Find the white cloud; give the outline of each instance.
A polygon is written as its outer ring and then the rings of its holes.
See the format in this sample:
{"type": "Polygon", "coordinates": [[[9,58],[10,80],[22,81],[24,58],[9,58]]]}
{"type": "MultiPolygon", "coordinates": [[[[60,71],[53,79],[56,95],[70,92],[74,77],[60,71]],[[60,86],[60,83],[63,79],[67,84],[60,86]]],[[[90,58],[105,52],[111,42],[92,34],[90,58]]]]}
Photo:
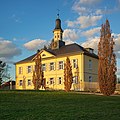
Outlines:
{"type": "Polygon", "coordinates": [[[13,58],[13,57],[21,54],[21,50],[18,48],[17,47],[17,46],[10,41],[8,40],[6,40],[2,38],[0,38],[0,59],[4,60],[13,58]]]}
{"type": "Polygon", "coordinates": [[[98,16],[82,16],[78,17],[75,21],[67,21],[68,25],[68,27],[77,28],[88,28],[88,27],[97,25],[97,21],[101,19],[102,17],[102,15],[98,16]]]}
{"type": "Polygon", "coordinates": [[[63,35],[63,40],[69,42],[67,41],[72,41],[68,43],[71,43],[73,40],[73,42],[77,40],[79,37],[79,31],[77,31],[73,29],[65,29],[63,35]]]}
{"type": "MultiPolygon", "coordinates": [[[[91,38],[89,39],[85,42],[81,44],[82,46],[86,48],[90,47],[94,49],[97,54],[99,39],[100,41],[100,37],[94,37],[96,38],[91,38]]],[[[114,41],[115,43],[114,50],[117,58],[120,59],[120,34],[113,34],[114,36],[114,41]]]]}
{"type": "Polygon", "coordinates": [[[89,38],[90,36],[90,38],[97,34],[97,36],[100,32],[100,27],[96,27],[98,28],[93,28],[89,30],[82,32],[81,35],[86,37],[89,38]]]}
{"type": "Polygon", "coordinates": [[[91,5],[99,3],[101,0],[79,0],[79,3],[82,4],[87,5],[91,5]]]}
{"type": "Polygon", "coordinates": [[[90,38],[85,42],[80,45],[86,48],[93,48],[97,54],[98,45],[100,38],[98,37],[94,37],[96,38],[90,38]]]}
{"type": "Polygon", "coordinates": [[[80,15],[87,15],[93,13],[95,13],[95,10],[92,10],[95,8],[96,4],[100,2],[102,0],[79,0],[75,1],[75,3],[73,5],[72,9],[78,13],[80,15]],[[94,6],[94,7],[93,8],[93,6],[94,6]]]}
{"type": "Polygon", "coordinates": [[[39,39],[35,39],[33,40],[28,42],[23,45],[26,49],[33,51],[41,48],[48,43],[46,42],[48,41],[39,39]]]}

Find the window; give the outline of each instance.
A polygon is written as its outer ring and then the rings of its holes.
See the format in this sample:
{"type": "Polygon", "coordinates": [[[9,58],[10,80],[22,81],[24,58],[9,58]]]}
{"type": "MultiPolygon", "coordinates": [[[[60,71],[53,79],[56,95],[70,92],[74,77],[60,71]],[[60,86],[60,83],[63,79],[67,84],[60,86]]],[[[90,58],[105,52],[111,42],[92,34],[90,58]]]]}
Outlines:
{"type": "Polygon", "coordinates": [[[73,78],[73,83],[76,84],[78,83],[78,78],[79,77],[75,76],[73,78]]]}
{"type": "Polygon", "coordinates": [[[54,83],[54,78],[50,78],[50,85],[54,83]]]}
{"type": "Polygon", "coordinates": [[[32,71],[32,66],[27,66],[27,73],[31,73],[32,71]]]}
{"type": "Polygon", "coordinates": [[[92,82],[92,76],[89,76],[89,82],[92,82]]]}
{"type": "Polygon", "coordinates": [[[19,82],[19,86],[22,86],[23,85],[23,81],[21,79],[19,82]]]}
{"type": "Polygon", "coordinates": [[[62,78],[60,76],[58,79],[58,84],[62,84],[62,78]]]}
{"type": "Polygon", "coordinates": [[[59,61],[59,69],[64,69],[64,65],[63,61],[59,61]]]}
{"type": "Polygon", "coordinates": [[[22,74],[23,70],[22,72],[22,67],[19,67],[19,74],[22,74]]]}
{"type": "Polygon", "coordinates": [[[42,56],[47,56],[44,54],[42,54],[42,56]]]}
{"type": "Polygon", "coordinates": [[[89,60],[89,63],[88,68],[91,69],[92,69],[92,60],[89,60]]]}
{"type": "Polygon", "coordinates": [[[32,80],[28,79],[28,86],[31,86],[31,81],[32,80]]]}
{"type": "Polygon", "coordinates": [[[42,71],[46,71],[46,64],[42,64],[42,71]]]}
{"type": "Polygon", "coordinates": [[[73,68],[77,68],[78,67],[77,63],[77,59],[73,59],[73,68]]]}
{"type": "Polygon", "coordinates": [[[50,70],[54,70],[54,62],[51,62],[50,65],[50,70]]]}

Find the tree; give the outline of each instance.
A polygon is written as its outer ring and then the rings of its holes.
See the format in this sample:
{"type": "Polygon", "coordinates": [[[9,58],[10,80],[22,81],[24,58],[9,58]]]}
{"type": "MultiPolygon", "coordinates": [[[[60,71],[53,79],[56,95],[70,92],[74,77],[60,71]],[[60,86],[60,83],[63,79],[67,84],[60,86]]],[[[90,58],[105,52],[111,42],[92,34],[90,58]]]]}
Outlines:
{"type": "Polygon", "coordinates": [[[5,70],[6,63],[0,60],[0,87],[2,83],[2,80],[3,74],[5,70]]]}
{"type": "Polygon", "coordinates": [[[98,78],[100,90],[103,94],[108,96],[114,93],[114,92],[116,88],[116,73],[115,75],[116,71],[116,56],[113,49],[114,48],[114,44],[115,44],[113,40],[113,37],[111,35],[110,25],[108,20],[106,20],[106,23],[102,25],[101,30],[100,43],[99,41],[98,48],[98,55],[99,59],[98,70],[98,78]]]}
{"type": "Polygon", "coordinates": [[[42,70],[41,57],[39,53],[40,52],[38,52],[35,58],[35,70],[33,72],[33,81],[35,91],[36,90],[40,90],[38,89],[42,86],[40,85],[43,85],[44,79],[43,71],[42,70]]]}
{"type": "Polygon", "coordinates": [[[70,91],[72,84],[73,78],[72,71],[72,67],[70,61],[70,60],[67,56],[66,61],[66,63],[64,65],[64,83],[65,87],[64,88],[66,92],[70,91]]]}

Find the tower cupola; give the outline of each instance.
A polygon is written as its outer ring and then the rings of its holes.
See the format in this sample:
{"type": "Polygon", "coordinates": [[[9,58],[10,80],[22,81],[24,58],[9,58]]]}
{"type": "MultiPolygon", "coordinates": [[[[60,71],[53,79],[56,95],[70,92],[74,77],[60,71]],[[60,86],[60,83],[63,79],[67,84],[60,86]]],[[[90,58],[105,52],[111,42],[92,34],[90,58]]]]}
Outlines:
{"type": "Polygon", "coordinates": [[[61,20],[59,18],[59,13],[58,15],[57,13],[58,17],[56,20],[56,25],[54,31],[59,29],[60,30],[63,32],[62,28],[61,27],[61,20]]]}
{"type": "Polygon", "coordinates": [[[55,22],[55,29],[53,30],[54,36],[54,37],[51,44],[51,49],[58,49],[63,46],[66,44],[64,43],[66,42],[62,41],[63,31],[61,27],[61,20],[59,18],[59,14],[57,14],[57,18],[55,22]]]}
{"type": "Polygon", "coordinates": [[[57,41],[62,40],[63,31],[61,27],[61,20],[59,18],[59,14],[57,14],[57,18],[55,22],[55,29],[53,30],[54,36],[54,41],[57,41]]]}

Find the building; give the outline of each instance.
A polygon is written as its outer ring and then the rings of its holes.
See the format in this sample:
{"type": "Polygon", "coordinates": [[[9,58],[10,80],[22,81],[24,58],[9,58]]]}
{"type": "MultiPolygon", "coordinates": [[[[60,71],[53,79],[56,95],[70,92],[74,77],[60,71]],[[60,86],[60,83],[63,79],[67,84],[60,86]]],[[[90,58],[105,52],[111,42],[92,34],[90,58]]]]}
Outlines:
{"type": "MultiPolygon", "coordinates": [[[[95,54],[93,49],[91,48],[84,48],[81,46],[75,43],[73,44],[65,45],[65,43],[63,40],[63,31],[61,27],[61,21],[59,18],[59,14],[57,20],[56,18],[56,23],[55,28],[53,31],[54,36],[49,48],[44,47],[44,48],[39,51],[40,56],[41,54],[42,62],[42,69],[44,73],[45,83],[45,85],[47,89],[64,90],[64,64],[66,60],[67,57],[69,57],[72,66],[73,80],[72,88],[70,89],[74,90],[83,91],[89,89],[87,88],[92,88],[91,85],[91,83],[95,85],[96,87],[96,83],[98,74],[98,56],[95,54]]],[[[20,61],[15,64],[16,68],[16,89],[34,89],[33,82],[32,84],[34,66],[35,66],[35,62],[33,60],[36,55],[36,54],[33,55],[25,59],[20,61]]]]}
{"type": "Polygon", "coordinates": [[[0,89],[5,90],[14,90],[15,88],[15,81],[6,81],[8,82],[4,82],[0,87],[0,89]]]}

